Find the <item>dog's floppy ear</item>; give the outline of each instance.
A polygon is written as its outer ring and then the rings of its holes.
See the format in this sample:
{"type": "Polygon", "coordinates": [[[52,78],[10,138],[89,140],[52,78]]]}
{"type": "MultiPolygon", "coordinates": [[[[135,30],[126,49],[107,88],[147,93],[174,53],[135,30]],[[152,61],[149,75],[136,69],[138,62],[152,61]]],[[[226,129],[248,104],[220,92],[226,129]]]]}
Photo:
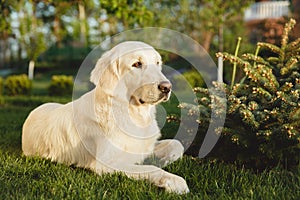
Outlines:
{"type": "Polygon", "coordinates": [[[109,51],[107,52],[105,52],[97,62],[94,68],[91,73],[90,80],[90,81],[96,85],[98,84],[99,80],[104,74],[103,74],[105,70],[109,65],[109,58],[108,60],[110,53],[109,51]]]}
{"type": "MultiPolygon", "coordinates": [[[[90,78],[90,81],[96,85],[99,85],[99,82],[102,80],[107,79],[107,76],[112,77],[119,79],[119,74],[118,70],[119,66],[118,58],[117,57],[112,55],[112,50],[105,52],[97,62],[95,68],[92,70],[90,78]]],[[[111,81],[113,80],[109,80],[107,81],[111,81]]],[[[101,85],[104,84],[103,82],[101,85]]]]}

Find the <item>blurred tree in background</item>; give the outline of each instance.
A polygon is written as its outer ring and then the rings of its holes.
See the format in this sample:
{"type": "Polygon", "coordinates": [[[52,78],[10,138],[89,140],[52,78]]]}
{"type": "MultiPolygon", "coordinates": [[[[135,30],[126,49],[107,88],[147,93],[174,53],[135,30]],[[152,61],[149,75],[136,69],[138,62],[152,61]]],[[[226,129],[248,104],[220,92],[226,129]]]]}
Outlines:
{"type": "Polygon", "coordinates": [[[42,20],[38,18],[37,2],[32,1],[30,6],[26,7],[26,9],[22,8],[21,9],[22,13],[19,17],[18,19],[20,24],[19,27],[19,31],[20,35],[19,40],[18,42],[22,45],[23,45],[26,52],[27,57],[29,61],[28,72],[29,79],[33,79],[34,73],[35,62],[36,62],[40,54],[44,52],[47,48],[46,43],[46,36],[42,28],[44,25],[42,20]]]}
{"type": "Polygon", "coordinates": [[[200,43],[212,55],[223,47],[232,48],[232,43],[239,36],[244,36],[243,25],[243,10],[253,1],[247,1],[241,2],[236,0],[228,1],[212,0],[214,1],[202,0],[198,1],[184,0],[179,1],[171,0],[80,0],[76,1],[56,0],[21,0],[17,1],[7,0],[1,0],[0,29],[0,46],[1,50],[0,61],[0,68],[27,67],[30,60],[37,62],[37,66],[53,66],[54,64],[58,66],[65,66],[65,60],[77,60],[74,62],[68,62],[69,65],[74,65],[79,66],[78,61],[83,59],[91,49],[107,38],[122,31],[135,28],[148,27],[163,27],[172,29],[187,34],[200,43]]]}

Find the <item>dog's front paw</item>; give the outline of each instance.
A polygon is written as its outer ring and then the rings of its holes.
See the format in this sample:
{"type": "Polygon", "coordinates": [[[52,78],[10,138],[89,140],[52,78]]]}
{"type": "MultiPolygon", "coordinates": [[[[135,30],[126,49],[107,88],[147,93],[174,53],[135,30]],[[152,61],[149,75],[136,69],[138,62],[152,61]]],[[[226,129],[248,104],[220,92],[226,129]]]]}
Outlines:
{"type": "Polygon", "coordinates": [[[169,174],[169,172],[167,175],[161,178],[160,182],[160,186],[166,189],[166,191],[170,192],[174,192],[178,194],[184,194],[189,193],[189,189],[186,182],[182,177],[173,174],[169,174]]]}

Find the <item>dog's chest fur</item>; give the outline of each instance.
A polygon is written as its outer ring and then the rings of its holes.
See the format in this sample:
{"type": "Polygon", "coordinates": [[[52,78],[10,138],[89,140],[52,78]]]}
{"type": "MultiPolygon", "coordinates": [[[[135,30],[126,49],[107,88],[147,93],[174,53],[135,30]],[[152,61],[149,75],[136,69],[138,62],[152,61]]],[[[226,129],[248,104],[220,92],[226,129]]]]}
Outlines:
{"type": "Polygon", "coordinates": [[[134,154],[148,155],[153,153],[154,147],[157,140],[160,136],[160,131],[155,118],[155,106],[139,107],[131,107],[128,102],[124,102],[109,98],[109,97],[101,95],[100,99],[96,99],[102,103],[95,106],[96,110],[97,120],[101,129],[102,134],[107,138],[110,143],[118,148],[125,153],[134,154]]]}

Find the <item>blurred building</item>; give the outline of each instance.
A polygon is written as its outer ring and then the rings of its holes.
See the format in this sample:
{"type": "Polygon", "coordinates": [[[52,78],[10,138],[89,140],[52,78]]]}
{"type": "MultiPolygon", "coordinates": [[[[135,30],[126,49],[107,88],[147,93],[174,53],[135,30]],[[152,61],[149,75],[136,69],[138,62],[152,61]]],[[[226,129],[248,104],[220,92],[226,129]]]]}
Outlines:
{"type": "Polygon", "coordinates": [[[282,1],[258,0],[248,8],[245,12],[244,19],[246,23],[248,31],[250,42],[255,43],[259,41],[270,42],[268,43],[279,44],[280,40],[282,34],[284,25],[289,17],[294,17],[297,21],[297,26],[293,32],[293,37],[300,37],[300,0],[282,1]]]}

